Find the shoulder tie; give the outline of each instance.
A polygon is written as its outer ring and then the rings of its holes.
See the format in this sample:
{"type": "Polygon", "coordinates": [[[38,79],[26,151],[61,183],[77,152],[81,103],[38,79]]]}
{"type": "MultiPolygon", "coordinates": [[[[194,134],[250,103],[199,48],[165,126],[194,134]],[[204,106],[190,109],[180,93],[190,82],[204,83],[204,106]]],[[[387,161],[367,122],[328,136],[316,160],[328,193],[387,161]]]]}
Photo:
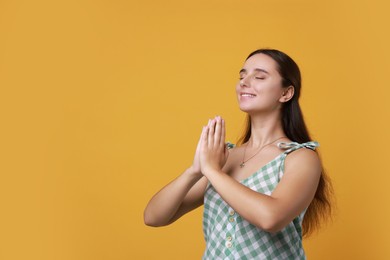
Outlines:
{"type": "Polygon", "coordinates": [[[228,150],[229,150],[235,147],[236,145],[232,143],[228,142],[226,142],[226,146],[228,150]]]}
{"type": "Polygon", "coordinates": [[[277,146],[282,149],[289,149],[294,150],[303,147],[308,148],[312,150],[315,150],[319,145],[319,143],[315,141],[309,141],[311,142],[301,143],[302,144],[295,142],[281,142],[277,143],[277,146]]]}

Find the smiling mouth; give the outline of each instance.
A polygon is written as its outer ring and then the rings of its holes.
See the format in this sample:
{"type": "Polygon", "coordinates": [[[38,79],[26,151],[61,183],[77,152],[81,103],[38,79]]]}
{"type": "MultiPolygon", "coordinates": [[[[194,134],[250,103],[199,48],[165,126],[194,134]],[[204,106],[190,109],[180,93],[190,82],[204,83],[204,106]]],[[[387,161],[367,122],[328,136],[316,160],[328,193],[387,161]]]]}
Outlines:
{"type": "Polygon", "coordinates": [[[241,93],[240,96],[243,97],[256,97],[256,95],[248,93],[241,93]]]}

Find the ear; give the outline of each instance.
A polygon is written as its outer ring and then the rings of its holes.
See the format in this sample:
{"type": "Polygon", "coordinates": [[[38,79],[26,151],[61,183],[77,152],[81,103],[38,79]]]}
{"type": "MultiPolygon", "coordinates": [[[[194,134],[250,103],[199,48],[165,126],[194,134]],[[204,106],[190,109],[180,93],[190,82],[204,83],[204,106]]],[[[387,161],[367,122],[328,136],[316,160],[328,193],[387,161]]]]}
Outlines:
{"type": "Polygon", "coordinates": [[[280,97],[279,101],[283,103],[287,102],[294,96],[294,92],[295,90],[293,86],[291,85],[289,86],[283,90],[282,96],[280,97]]]}

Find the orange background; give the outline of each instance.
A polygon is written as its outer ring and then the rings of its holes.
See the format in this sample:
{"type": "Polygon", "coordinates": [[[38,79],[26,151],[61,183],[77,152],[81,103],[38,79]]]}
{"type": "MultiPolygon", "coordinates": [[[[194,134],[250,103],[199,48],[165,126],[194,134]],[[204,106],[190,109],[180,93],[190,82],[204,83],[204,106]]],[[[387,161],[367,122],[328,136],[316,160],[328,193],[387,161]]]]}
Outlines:
{"type": "Polygon", "coordinates": [[[4,1],[0,2],[0,206],[0,259],[78,260],[123,259],[200,259],[204,246],[201,224],[201,209],[187,215],[172,226],[156,229],[144,226],[142,213],[146,203],[157,190],[184,170],[191,162],[201,128],[211,116],[220,115],[226,119],[229,140],[235,141],[241,132],[244,120],[235,100],[234,87],[243,61],[252,50],[262,47],[278,48],[292,56],[300,66],[303,74],[302,106],[311,134],[321,145],[320,149],[326,169],[334,182],[338,208],[336,220],[304,243],[308,259],[390,259],[389,235],[390,201],[388,152],[389,146],[389,97],[390,54],[388,2],[384,0],[336,1],[283,0],[135,1],[73,1],[4,1]]]}

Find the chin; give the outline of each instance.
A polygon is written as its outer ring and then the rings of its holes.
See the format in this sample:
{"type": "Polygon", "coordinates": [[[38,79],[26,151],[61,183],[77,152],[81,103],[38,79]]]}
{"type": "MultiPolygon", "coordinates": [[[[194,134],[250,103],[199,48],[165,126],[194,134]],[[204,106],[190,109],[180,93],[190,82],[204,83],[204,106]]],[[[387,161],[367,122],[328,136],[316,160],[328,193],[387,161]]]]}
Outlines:
{"type": "Polygon", "coordinates": [[[266,112],[270,113],[269,112],[271,111],[263,108],[262,108],[250,106],[246,106],[240,105],[239,107],[241,111],[248,114],[248,115],[252,115],[266,112]]]}
{"type": "Polygon", "coordinates": [[[259,109],[254,109],[253,107],[240,105],[239,108],[242,112],[249,113],[253,113],[257,111],[259,109]]]}

